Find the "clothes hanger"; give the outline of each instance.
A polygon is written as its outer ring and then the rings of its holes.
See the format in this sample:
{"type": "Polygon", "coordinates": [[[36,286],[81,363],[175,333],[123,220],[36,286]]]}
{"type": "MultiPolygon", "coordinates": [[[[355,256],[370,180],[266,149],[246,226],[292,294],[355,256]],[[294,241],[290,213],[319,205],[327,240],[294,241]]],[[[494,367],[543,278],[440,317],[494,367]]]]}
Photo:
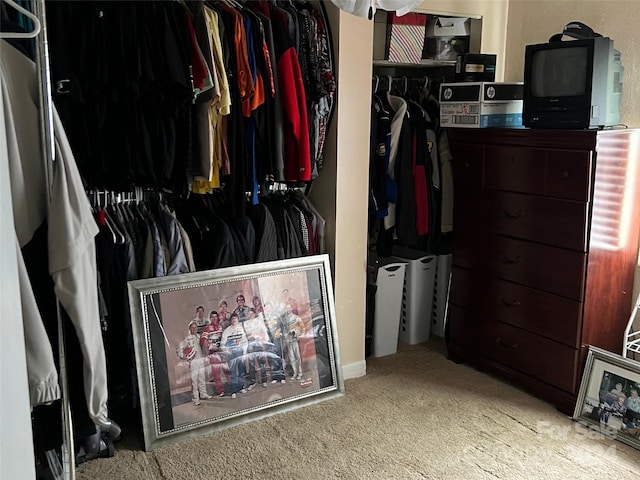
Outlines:
{"type": "Polygon", "coordinates": [[[130,222],[123,212],[122,204],[121,199],[121,194],[117,192],[110,192],[111,201],[109,211],[115,227],[119,234],[119,238],[122,244],[126,243],[127,235],[126,223],[130,222]]]}
{"type": "Polygon", "coordinates": [[[392,95],[403,97],[406,93],[407,87],[407,78],[404,76],[400,77],[393,77],[391,80],[391,87],[389,91],[392,95]]]}
{"type": "MultiPolygon", "coordinates": [[[[118,238],[110,223],[107,218],[106,211],[101,204],[101,198],[100,191],[94,189],[93,194],[93,204],[94,212],[99,216],[100,212],[102,212],[104,223],[107,228],[111,234],[113,243],[116,244],[118,243],[118,238]]],[[[106,204],[106,191],[105,193],[105,206],[106,204]]]]}
{"type": "Polygon", "coordinates": [[[244,10],[244,6],[239,3],[238,1],[234,0],[222,0],[223,2],[224,3],[233,8],[240,10],[244,10]]]}
{"type": "Polygon", "coordinates": [[[390,75],[386,75],[384,76],[380,76],[379,79],[376,91],[377,93],[381,93],[385,92],[388,93],[391,91],[392,85],[392,76],[390,75]]]}
{"type": "Polygon", "coordinates": [[[109,207],[113,208],[113,197],[110,192],[105,191],[105,206],[104,210],[106,222],[110,227],[111,231],[115,234],[118,244],[124,244],[126,241],[126,239],[120,228],[119,224],[112,214],[109,207]],[[111,197],[111,201],[109,201],[109,197],[111,197]]]}
{"type": "Polygon", "coordinates": [[[14,0],[3,0],[4,3],[11,6],[16,10],[24,15],[28,18],[32,20],[34,27],[31,32],[0,32],[0,38],[34,38],[40,33],[41,29],[41,25],[40,21],[36,15],[14,2],[14,0]]]}
{"type": "Polygon", "coordinates": [[[421,89],[421,93],[426,97],[428,97],[430,93],[431,85],[432,82],[429,76],[425,76],[423,80],[423,83],[421,89]]]}
{"type": "Polygon", "coordinates": [[[133,191],[130,195],[129,202],[125,206],[129,213],[131,217],[131,221],[135,223],[137,221],[145,221],[144,217],[139,207],[139,203],[141,202],[141,194],[138,187],[134,187],[133,191]]]}
{"type": "Polygon", "coordinates": [[[108,209],[104,209],[107,224],[110,224],[110,228],[116,237],[116,243],[121,245],[126,243],[126,239],[120,229],[116,220],[112,215],[108,209]]]}
{"type": "Polygon", "coordinates": [[[400,87],[399,89],[403,97],[407,94],[408,88],[408,79],[405,75],[399,78],[400,83],[400,87]]]}
{"type": "Polygon", "coordinates": [[[146,222],[146,218],[142,208],[146,207],[144,203],[144,195],[142,187],[136,186],[134,188],[135,196],[135,200],[133,204],[133,212],[137,215],[139,220],[146,222]]]}
{"type": "Polygon", "coordinates": [[[116,199],[115,207],[120,213],[126,222],[130,224],[133,222],[133,217],[126,205],[131,202],[128,192],[123,192],[124,198],[122,198],[121,194],[117,194],[116,199]]]}

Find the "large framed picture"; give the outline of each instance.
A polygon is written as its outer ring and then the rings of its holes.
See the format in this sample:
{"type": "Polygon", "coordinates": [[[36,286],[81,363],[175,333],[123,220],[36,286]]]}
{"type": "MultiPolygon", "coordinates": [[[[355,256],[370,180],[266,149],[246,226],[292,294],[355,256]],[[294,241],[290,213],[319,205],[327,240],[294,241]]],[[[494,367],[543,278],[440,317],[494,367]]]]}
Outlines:
{"type": "Polygon", "coordinates": [[[576,420],[613,438],[640,449],[640,363],[596,347],[590,346],[573,417],[576,420]]]}
{"type": "Polygon", "coordinates": [[[335,322],[335,315],[328,256],[318,255],[287,260],[261,263],[174,276],[128,282],[145,449],[149,451],[168,444],[338,396],[344,394],[335,322]]]}

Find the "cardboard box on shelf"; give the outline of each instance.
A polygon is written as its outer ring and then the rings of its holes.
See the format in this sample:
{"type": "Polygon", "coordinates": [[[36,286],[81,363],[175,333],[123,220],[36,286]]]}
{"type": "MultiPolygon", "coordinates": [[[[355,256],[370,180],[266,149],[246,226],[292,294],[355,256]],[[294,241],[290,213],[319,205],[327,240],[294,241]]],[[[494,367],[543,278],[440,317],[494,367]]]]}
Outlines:
{"type": "Polygon", "coordinates": [[[445,37],[466,36],[470,36],[470,19],[465,17],[435,17],[427,20],[426,33],[426,37],[445,37]]]}
{"type": "Polygon", "coordinates": [[[466,53],[457,56],[456,65],[455,78],[456,82],[495,82],[496,63],[497,55],[493,54],[478,54],[466,53]]]}
{"type": "Polygon", "coordinates": [[[454,17],[435,17],[428,20],[425,35],[424,47],[421,58],[442,61],[455,61],[458,56],[469,51],[470,36],[470,19],[465,17],[458,18],[454,17]]]}
{"type": "Polygon", "coordinates": [[[522,128],[523,83],[483,82],[457,82],[455,83],[442,83],[440,87],[440,122],[442,127],[467,128],[480,128],[497,127],[522,128]]]}

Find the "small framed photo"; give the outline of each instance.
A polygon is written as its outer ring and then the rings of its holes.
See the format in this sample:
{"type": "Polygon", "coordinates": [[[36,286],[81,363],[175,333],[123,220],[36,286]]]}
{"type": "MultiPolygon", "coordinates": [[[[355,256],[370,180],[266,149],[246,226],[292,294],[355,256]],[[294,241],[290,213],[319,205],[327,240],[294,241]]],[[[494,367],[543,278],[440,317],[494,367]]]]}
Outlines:
{"type": "Polygon", "coordinates": [[[149,451],[165,445],[342,395],[344,388],[341,371],[328,255],[320,255],[220,269],[209,271],[129,282],[129,295],[145,449],[149,451]]]}
{"type": "Polygon", "coordinates": [[[622,442],[640,449],[640,363],[590,345],[573,419],[622,442]]]}

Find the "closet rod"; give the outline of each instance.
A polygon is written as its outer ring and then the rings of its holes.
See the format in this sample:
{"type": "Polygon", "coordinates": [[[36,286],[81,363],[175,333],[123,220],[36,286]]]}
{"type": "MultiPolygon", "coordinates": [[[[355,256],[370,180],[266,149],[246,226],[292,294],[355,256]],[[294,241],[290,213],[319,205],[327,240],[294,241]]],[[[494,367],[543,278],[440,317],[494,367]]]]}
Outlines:
{"type": "MultiPolygon", "coordinates": [[[[50,70],[50,61],[46,17],[45,0],[37,0],[33,2],[34,14],[40,19],[40,31],[36,39],[36,62],[38,77],[40,108],[40,136],[47,190],[47,212],[51,203],[53,184],[53,170],[55,158],[55,142],[53,122],[53,111],[50,70]]],[[[61,391],[62,424],[63,428],[62,437],[63,441],[61,454],[64,480],[75,480],[75,452],[73,435],[71,409],[68,392],[68,382],[66,362],[66,350],[60,304],[56,300],[56,308],[58,332],[59,364],[59,375],[61,391]]]]}

